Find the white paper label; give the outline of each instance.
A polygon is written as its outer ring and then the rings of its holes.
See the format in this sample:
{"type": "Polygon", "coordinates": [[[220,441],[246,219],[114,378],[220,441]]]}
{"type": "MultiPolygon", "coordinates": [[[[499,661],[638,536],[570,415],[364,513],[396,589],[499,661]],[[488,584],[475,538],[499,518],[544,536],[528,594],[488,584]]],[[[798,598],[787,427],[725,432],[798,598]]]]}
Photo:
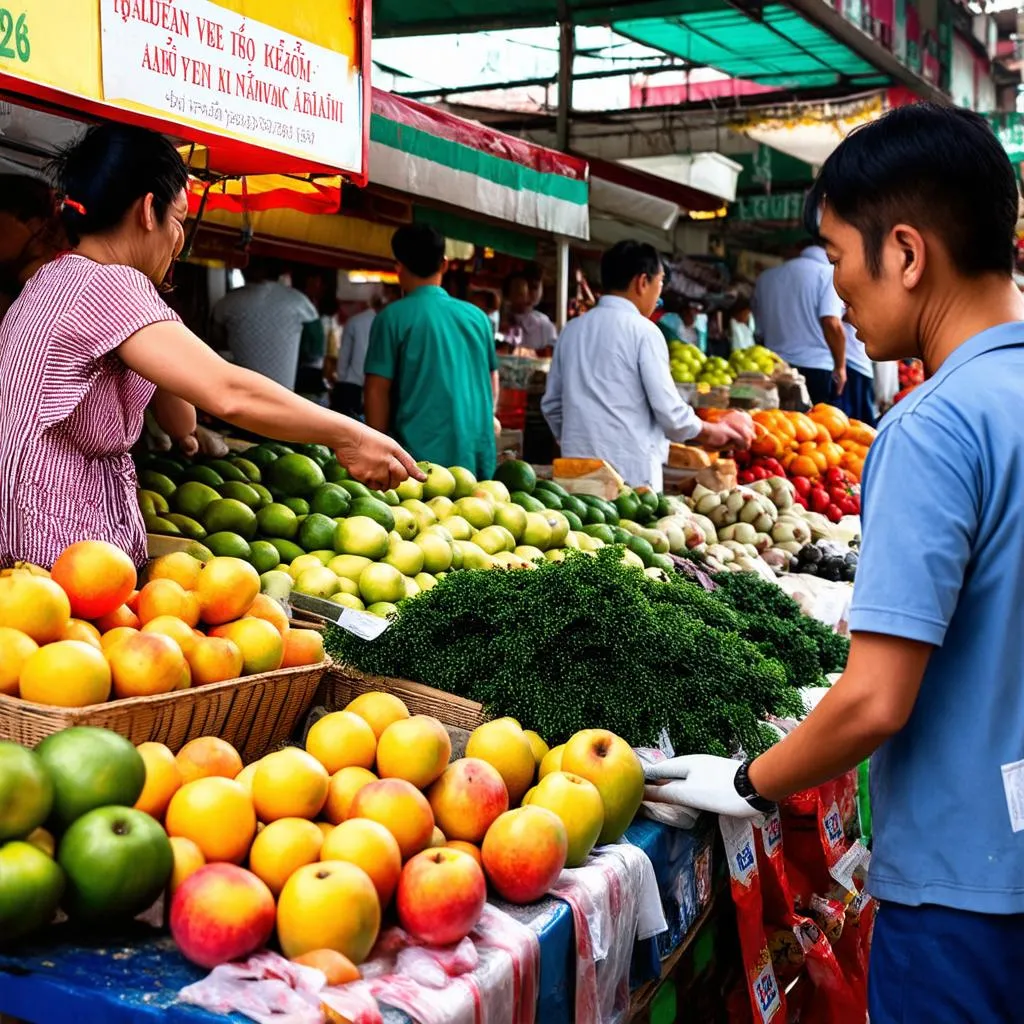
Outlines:
{"type": "Polygon", "coordinates": [[[781,1008],[781,998],[777,981],[770,960],[754,981],[754,992],[762,1022],[766,1024],[774,1018],[781,1008]]]}
{"type": "Polygon", "coordinates": [[[1016,833],[1024,830],[1024,760],[1006,764],[1001,768],[1005,793],[1012,830],[1016,833]]]}
{"type": "Polygon", "coordinates": [[[343,170],[360,171],[362,163],[361,77],[345,53],[337,52],[205,0],[101,0],[103,91],[107,102],[147,107],[177,123],[187,123],[275,150],[288,152],[343,170]]]}
{"type": "Polygon", "coordinates": [[[719,819],[719,825],[732,878],[744,887],[748,886],[757,869],[752,823],[747,819],[737,819],[721,815],[719,819]]]}
{"type": "Polygon", "coordinates": [[[844,837],[844,832],[842,818],[837,804],[835,801],[823,818],[824,831],[831,848],[834,849],[840,844],[844,837]]]}
{"type": "Polygon", "coordinates": [[[387,630],[391,624],[389,619],[352,609],[342,607],[336,623],[342,628],[361,639],[368,641],[375,640],[387,630]]]}
{"type": "Polygon", "coordinates": [[[766,819],[761,828],[763,841],[763,847],[766,854],[771,856],[775,850],[782,842],[781,816],[776,808],[766,819]]]}

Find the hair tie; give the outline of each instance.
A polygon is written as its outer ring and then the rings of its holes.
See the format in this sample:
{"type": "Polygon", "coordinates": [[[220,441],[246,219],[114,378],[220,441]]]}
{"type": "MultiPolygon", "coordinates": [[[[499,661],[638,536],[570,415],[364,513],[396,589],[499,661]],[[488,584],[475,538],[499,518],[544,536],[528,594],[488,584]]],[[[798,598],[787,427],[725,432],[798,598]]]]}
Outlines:
{"type": "Polygon", "coordinates": [[[70,208],[82,216],[86,216],[86,207],[81,203],[69,197],[64,197],[61,208],[66,207],[70,208]]]}

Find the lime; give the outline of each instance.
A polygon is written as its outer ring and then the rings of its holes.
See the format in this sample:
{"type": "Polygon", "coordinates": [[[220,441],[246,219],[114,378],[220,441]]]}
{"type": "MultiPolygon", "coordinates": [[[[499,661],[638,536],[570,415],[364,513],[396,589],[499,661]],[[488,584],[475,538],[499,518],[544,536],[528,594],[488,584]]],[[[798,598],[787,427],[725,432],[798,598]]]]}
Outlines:
{"type": "MultiPolygon", "coordinates": [[[[618,542],[613,531],[612,527],[604,524],[590,524],[584,526],[583,532],[591,537],[595,537],[601,540],[606,544],[612,544],[618,542]]],[[[620,542],[628,544],[628,540],[620,542]]],[[[627,537],[632,538],[627,533],[627,537]]]]}
{"type": "Polygon", "coordinates": [[[249,485],[257,495],[259,499],[258,509],[262,508],[272,503],[273,498],[269,490],[260,483],[251,483],[249,485]]]}
{"type": "Polygon", "coordinates": [[[304,516],[309,514],[310,510],[309,502],[302,498],[286,497],[280,502],[293,511],[296,516],[304,516]]]}
{"type": "Polygon", "coordinates": [[[165,518],[176,526],[177,526],[182,535],[195,540],[201,540],[206,537],[207,532],[200,523],[190,517],[177,513],[167,513],[165,518]]]}
{"type": "Polygon", "coordinates": [[[141,489],[138,493],[138,499],[141,510],[147,514],[165,515],[169,511],[169,506],[167,500],[161,495],[156,492],[141,489]]]}
{"type": "Polygon", "coordinates": [[[279,538],[269,538],[268,541],[277,551],[280,557],[280,563],[289,564],[299,557],[305,554],[303,549],[289,539],[279,538]]]}
{"type": "Polygon", "coordinates": [[[367,498],[371,497],[371,493],[365,485],[353,480],[341,480],[341,486],[350,494],[353,499],[358,498],[367,498]]]}
{"type": "Polygon", "coordinates": [[[459,466],[449,467],[449,471],[455,480],[455,490],[451,497],[455,500],[464,497],[471,496],[477,488],[478,482],[476,476],[469,470],[459,466]]]}
{"type": "Polygon", "coordinates": [[[220,485],[217,489],[221,497],[236,500],[255,510],[260,507],[260,496],[250,484],[236,481],[229,481],[220,485]]]}
{"type": "Polygon", "coordinates": [[[347,491],[337,483],[325,483],[316,490],[310,500],[310,512],[319,513],[332,518],[344,515],[351,504],[351,497],[347,491]]]}
{"type": "Polygon", "coordinates": [[[225,482],[223,477],[213,469],[206,465],[196,465],[187,469],[182,476],[183,482],[193,481],[202,483],[213,488],[218,488],[225,482]]]}
{"type": "Polygon", "coordinates": [[[394,566],[383,563],[374,563],[367,567],[360,576],[359,585],[361,598],[369,606],[381,602],[394,603],[406,597],[405,576],[394,566]]]}
{"type": "Polygon", "coordinates": [[[223,481],[229,481],[246,482],[248,478],[239,468],[225,459],[214,459],[208,461],[207,465],[222,477],[223,481]]]}
{"type": "Polygon", "coordinates": [[[323,467],[325,478],[328,482],[337,483],[349,479],[348,471],[336,461],[332,461],[323,467]]]}
{"type": "Polygon", "coordinates": [[[333,548],[336,525],[334,519],[320,513],[315,512],[307,516],[300,526],[297,539],[300,546],[309,551],[333,548]]]}
{"type": "Polygon", "coordinates": [[[246,461],[258,467],[261,471],[265,470],[268,465],[279,457],[277,453],[273,451],[264,445],[258,445],[246,450],[245,457],[246,461]]]}
{"type": "Polygon", "coordinates": [[[389,532],[395,529],[395,518],[393,512],[386,504],[373,498],[357,498],[352,501],[348,514],[349,517],[365,517],[371,519],[389,532]]]}
{"type": "Polygon", "coordinates": [[[172,479],[161,473],[146,469],[137,476],[142,489],[153,491],[169,499],[176,489],[176,485],[172,479]]]}
{"type": "Polygon", "coordinates": [[[291,540],[297,535],[299,526],[297,517],[295,512],[285,504],[273,502],[260,509],[256,514],[257,529],[260,535],[267,538],[280,538],[291,540]]]}
{"type": "Polygon", "coordinates": [[[205,509],[201,518],[203,524],[210,533],[226,531],[236,533],[248,539],[255,536],[257,527],[256,514],[251,508],[239,501],[232,499],[222,498],[210,503],[205,509]]]}
{"type": "Polygon", "coordinates": [[[251,557],[251,549],[247,541],[238,534],[228,531],[222,531],[210,534],[204,541],[215,556],[239,558],[248,561],[251,557]]]}
{"type": "Polygon", "coordinates": [[[175,492],[172,501],[175,511],[198,520],[209,505],[221,497],[213,487],[197,481],[183,483],[175,492]]]}
{"type": "Polygon", "coordinates": [[[371,518],[364,516],[356,516],[343,520],[337,524],[334,537],[334,549],[340,553],[358,555],[374,560],[382,558],[387,553],[389,545],[388,531],[371,518]]]}
{"type": "Polygon", "coordinates": [[[271,542],[264,540],[256,540],[250,546],[250,559],[257,572],[261,574],[275,569],[281,562],[280,554],[271,542]]]}
{"type": "Polygon", "coordinates": [[[540,512],[546,507],[541,501],[524,491],[520,490],[515,490],[510,496],[513,503],[519,506],[528,512],[540,512]]]}
{"type": "Polygon", "coordinates": [[[532,494],[537,484],[537,479],[535,471],[529,463],[518,460],[508,460],[499,464],[493,478],[504,484],[512,493],[517,491],[532,494]]]}
{"type": "Polygon", "coordinates": [[[250,483],[260,483],[262,478],[260,468],[253,462],[243,457],[235,456],[228,460],[230,463],[242,472],[250,483]]]}
{"type": "Polygon", "coordinates": [[[313,459],[306,455],[296,453],[281,456],[267,467],[267,480],[270,486],[278,489],[290,497],[307,497],[313,494],[325,481],[322,469],[313,459]]]}
{"type": "Polygon", "coordinates": [[[173,522],[158,516],[153,515],[147,516],[144,515],[144,522],[148,533],[152,533],[164,535],[177,536],[181,535],[181,531],[173,522]]]}

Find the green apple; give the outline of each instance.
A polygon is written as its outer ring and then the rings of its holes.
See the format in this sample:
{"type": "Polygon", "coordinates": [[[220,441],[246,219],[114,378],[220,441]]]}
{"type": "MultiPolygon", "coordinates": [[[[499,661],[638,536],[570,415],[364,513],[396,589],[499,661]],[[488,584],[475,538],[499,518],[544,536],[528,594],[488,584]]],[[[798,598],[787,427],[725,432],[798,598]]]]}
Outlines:
{"type": "Polygon", "coordinates": [[[552,547],[552,529],[544,513],[532,512],[526,515],[527,523],[521,539],[523,544],[538,548],[543,551],[552,547]]]}
{"type": "MultiPolygon", "coordinates": [[[[527,512],[519,506],[514,504],[499,504],[496,508],[494,514],[494,523],[507,529],[513,536],[517,543],[521,542],[527,526],[527,512]]],[[[568,521],[566,521],[566,528],[568,531],[568,521]]]]}
{"type": "Polygon", "coordinates": [[[339,577],[357,583],[364,569],[372,563],[371,559],[362,556],[352,555],[339,555],[330,561],[327,567],[339,577]]]}
{"type": "MultiPolygon", "coordinates": [[[[423,563],[421,569],[429,573],[434,573],[448,570],[452,566],[454,540],[449,541],[437,533],[427,532],[417,537],[413,543],[422,551],[423,563]]],[[[438,526],[430,529],[439,529],[438,526]]]]}
{"type": "Polygon", "coordinates": [[[300,574],[296,580],[294,590],[299,593],[324,599],[328,598],[339,590],[339,577],[327,567],[321,565],[316,567],[307,569],[300,574]]]}
{"type": "Polygon", "coordinates": [[[404,577],[405,591],[405,598],[411,598],[417,596],[421,591],[420,587],[413,577],[404,577]]]}
{"type": "Polygon", "coordinates": [[[570,529],[569,521],[562,513],[556,510],[546,510],[545,512],[539,513],[546,521],[551,529],[551,538],[548,546],[555,548],[562,547],[570,529]]]}
{"type": "Polygon", "coordinates": [[[395,603],[405,597],[404,575],[394,566],[382,562],[372,564],[365,569],[359,580],[360,596],[367,606],[382,602],[395,603]]]}
{"type": "Polygon", "coordinates": [[[45,822],[51,811],[54,800],[54,786],[42,762],[36,753],[14,742],[2,741],[0,745],[0,841],[24,837],[45,822]]]}
{"type": "Polygon", "coordinates": [[[438,496],[427,502],[429,508],[434,512],[438,519],[442,520],[453,513],[454,503],[452,499],[442,496],[438,496]]]}
{"type": "Polygon", "coordinates": [[[480,482],[475,493],[478,495],[488,495],[497,503],[509,503],[511,499],[509,490],[504,484],[496,480],[486,480],[480,482]]]}
{"type": "Polygon", "coordinates": [[[501,551],[511,552],[516,545],[515,537],[504,527],[491,525],[477,532],[472,539],[474,543],[486,552],[493,555],[501,551]]]}
{"type": "Polygon", "coordinates": [[[425,592],[434,588],[437,584],[437,578],[433,575],[427,572],[420,572],[415,578],[415,582],[419,587],[421,592],[425,592]]]}
{"type": "Polygon", "coordinates": [[[365,610],[365,606],[362,600],[357,596],[344,592],[340,591],[329,598],[330,601],[341,606],[361,611],[365,610]]]}
{"type": "Polygon", "coordinates": [[[457,513],[476,530],[481,530],[493,524],[495,508],[493,502],[481,497],[474,496],[457,500],[454,507],[457,513]]]}
{"type": "Polygon", "coordinates": [[[423,496],[423,483],[408,476],[395,490],[401,502],[410,499],[421,500],[423,496]]]}
{"type": "Polygon", "coordinates": [[[395,525],[395,531],[405,540],[412,540],[419,531],[419,522],[410,510],[401,506],[392,509],[395,525]]]}
{"type": "Polygon", "coordinates": [[[339,554],[359,555],[372,560],[384,557],[388,549],[388,531],[372,519],[365,516],[356,516],[351,518],[342,520],[337,525],[335,536],[335,548],[339,554]]]}
{"type": "Polygon", "coordinates": [[[401,540],[392,546],[383,561],[399,570],[403,575],[411,577],[422,571],[424,567],[424,551],[420,546],[411,541],[401,540]]]}
{"type": "Polygon", "coordinates": [[[276,569],[261,574],[261,592],[279,600],[287,601],[290,596],[294,580],[286,570],[276,569]]]}
{"type": "Polygon", "coordinates": [[[297,581],[302,574],[308,570],[313,569],[324,568],[324,564],[316,554],[309,553],[300,556],[293,561],[288,567],[288,571],[293,581],[297,581]]]}
{"type": "Polygon", "coordinates": [[[426,504],[422,501],[411,499],[402,502],[401,507],[407,509],[414,517],[418,525],[420,531],[437,522],[438,518],[435,512],[426,504]]]}
{"type": "Polygon", "coordinates": [[[366,608],[367,612],[381,618],[390,618],[398,615],[399,611],[395,603],[389,602],[375,602],[366,608]]]}
{"type": "Polygon", "coordinates": [[[456,466],[457,467],[450,467],[450,471],[456,482],[455,491],[451,497],[455,500],[472,495],[478,485],[477,479],[473,473],[465,468],[456,466]]]}
{"type": "Polygon", "coordinates": [[[464,518],[460,515],[454,515],[447,518],[443,521],[443,525],[447,529],[453,540],[469,540],[474,532],[474,527],[464,518]]]}
{"type": "Polygon", "coordinates": [[[519,545],[514,550],[515,554],[529,562],[534,562],[545,558],[545,552],[536,547],[528,545],[519,545]]]}
{"type": "Polygon", "coordinates": [[[423,497],[427,500],[438,497],[451,497],[456,488],[456,480],[452,473],[446,468],[437,464],[420,462],[419,466],[426,474],[427,478],[423,485],[423,497]]]}
{"type": "Polygon", "coordinates": [[[489,569],[494,567],[493,557],[473,542],[456,540],[454,546],[462,560],[461,569],[489,569]]]}
{"type": "Polygon", "coordinates": [[[566,868],[580,867],[586,860],[596,843],[604,825],[604,806],[601,794],[594,784],[578,775],[563,771],[553,771],[542,779],[523,802],[532,806],[544,807],[557,815],[565,825],[569,840],[566,868]]]}

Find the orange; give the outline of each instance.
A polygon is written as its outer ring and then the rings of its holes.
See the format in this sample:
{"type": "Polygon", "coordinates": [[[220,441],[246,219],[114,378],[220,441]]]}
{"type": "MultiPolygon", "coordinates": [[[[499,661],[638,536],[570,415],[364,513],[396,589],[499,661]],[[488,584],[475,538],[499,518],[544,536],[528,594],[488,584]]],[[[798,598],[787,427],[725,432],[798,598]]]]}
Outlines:
{"type": "Polygon", "coordinates": [[[117,627],[102,634],[100,643],[101,649],[105,652],[109,650],[113,645],[131,635],[137,634],[140,631],[131,627],[117,627]]]}
{"type": "Polygon", "coordinates": [[[313,756],[297,748],[290,747],[272,753],[263,758],[254,776],[252,785],[253,801],[259,819],[266,823],[288,817],[312,819],[318,815],[326,800],[330,780],[327,771],[313,756]]]}
{"type": "Polygon", "coordinates": [[[194,593],[184,590],[178,583],[168,579],[158,579],[146,584],[139,593],[138,602],[138,616],[143,625],[158,617],[171,616],[181,619],[191,628],[197,625],[199,620],[199,603],[194,593]]]}
{"type": "Polygon", "coordinates": [[[171,638],[158,633],[141,633],[127,636],[108,648],[106,654],[112,674],[114,695],[118,698],[156,695],[171,692],[180,686],[188,667],[180,647],[171,638]]]}
{"type": "Polygon", "coordinates": [[[322,634],[315,629],[289,629],[284,636],[284,648],[281,667],[285,668],[305,666],[318,664],[324,660],[324,647],[322,634]]]}
{"type": "Polygon", "coordinates": [[[289,620],[280,603],[267,595],[261,593],[256,596],[245,615],[247,617],[264,619],[274,625],[283,638],[286,638],[289,631],[289,620]]]}
{"type": "Polygon", "coordinates": [[[171,751],[166,745],[155,742],[143,742],[137,749],[145,764],[146,771],[144,787],[134,806],[159,820],[163,818],[170,800],[183,783],[182,774],[171,751]]]}
{"type": "Polygon", "coordinates": [[[188,623],[181,619],[172,615],[160,615],[149,620],[142,628],[141,633],[157,633],[168,637],[176,642],[186,656],[190,653],[197,643],[197,638],[195,633],[188,623]]]}
{"type": "Polygon", "coordinates": [[[172,895],[187,878],[205,865],[206,861],[202,851],[192,840],[178,836],[169,838],[173,856],[173,867],[168,891],[172,895]]]}
{"type": "Polygon", "coordinates": [[[332,775],[345,767],[356,766],[366,769],[372,768],[376,757],[377,740],[371,727],[366,720],[353,712],[341,711],[326,715],[318,720],[309,731],[306,740],[306,750],[321,763],[328,773],[332,775]]]}
{"type": "Polygon", "coordinates": [[[71,618],[60,639],[65,640],[77,640],[93,646],[98,650],[102,650],[100,631],[92,624],[83,620],[71,618]]]}
{"type": "Polygon", "coordinates": [[[0,626],[18,630],[32,638],[38,644],[46,644],[59,639],[68,625],[71,615],[71,607],[68,596],[57,583],[48,578],[25,573],[19,573],[0,578],[0,626]]]}
{"type": "Polygon", "coordinates": [[[284,655],[284,640],[276,628],[266,620],[258,618],[243,618],[236,621],[217,626],[209,631],[211,636],[231,640],[236,644],[241,652],[243,661],[242,674],[249,675],[277,670],[281,665],[284,655]]]}
{"type": "Polygon", "coordinates": [[[215,736],[205,736],[190,741],[179,751],[176,761],[184,783],[191,782],[197,779],[216,776],[231,779],[235,779],[243,769],[242,761],[238,753],[229,743],[215,736]]]}
{"type": "Polygon", "coordinates": [[[124,603],[136,586],[137,578],[135,567],[128,555],[113,545],[103,541],[83,541],[71,545],[60,554],[51,570],[51,578],[64,589],[70,600],[72,614],[79,618],[93,619],[109,614],[124,603]]]}
{"type": "Polygon", "coordinates": [[[251,847],[249,858],[249,869],[266,884],[276,898],[280,893],[288,879],[299,867],[318,861],[325,838],[319,827],[311,821],[299,818],[282,818],[269,824],[258,834],[251,847]]]}
{"type": "Polygon", "coordinates": [[[344,710],[357,714],[368,722],[378,740],[385,729],[395,721],[411,717],[408,709],[402,700],[393,694],[382,691],[369,691],[355,697],[344,710]]]}
{"type": "Polygon", "coordinates": [[[166,816],[166,831],[170,837],[178,836],[192,840],[199,848],[207,862],[227,862],[240,864],[248,853],[256,832],[256,818],[251,799],[237,782],[219,777],[208,777],[184,784],[172,797],[166,816]]]}
{"type": "Polygon", "coordinates": [[[156,559],[149,565],[146,578],[150,581],[158,579],[168,579],[172,580],[188,591],[194,590],[198,582],[200,572],[202,568],[202,562],[185,552],[175,552],[156,559]]]}
{"type": "Polygon", "coordinates": [[[129,627],[137,630],[141,625],[139,618],[127,605],[122,605],[109,614],[97,618],[93,621],[102,635],[116,628],[129,627]]]}
{"type": "Polygon", "coordinates": [[[260,762],[257,760],[247,765],[235,776],[234,780],[244,788],[251,798],[252,795],[252,782],[260,762]]]}
{"type": "Polygon", "coordinates": [[[327,798],[322,809],[323,816],[333,825],[339,824],[347,818],[354,798],[362,787],[378,780],[377,776],[366,768],[355,766],[349,766],[341,769],[331,776],[327,798]]]}
{"type": "Polygon", "coordinates": [[[820,474],[820,470],[816,461],[809,455],[798,455],[789,462],[785,467],[791,476],[800,476],[812,478],[817,478],[820,474]]]}
{"type": "Polygon", "coordinates": [[[237,678],[243,674],[243,657],[238,645],[228,638],[208,637],[198,634],[193,647],[185,653],[192,673],[192,681],[195,686],[214,683],[237,678]]]}
{"type": "Polygon", "coordinates": [[[68,707],[82,707],[107,701],[111,690],[111,670],[102,653],[91,645],[77,641],[69,640],[55,642],[40,648],[26,660],[21,670],[19,687],[22,698],[36,703],[68,707]]]}
{"type": "Polygon", "coordinates": [[[260,578],[254,567],[241,559],[230,557],[215,557],[205,564],[200,572],[195,588],[202,620],[210,625],[218,625],[230,622],[244,616],[260,591],[260,578]]]}
{"type": "Polygon", "coordinates": [[[40,648],[32,638],[18,630],[0,626],[0,694],[17,696],[19,691],[19,680],[23,666],[30,656],[40,648]]]}

